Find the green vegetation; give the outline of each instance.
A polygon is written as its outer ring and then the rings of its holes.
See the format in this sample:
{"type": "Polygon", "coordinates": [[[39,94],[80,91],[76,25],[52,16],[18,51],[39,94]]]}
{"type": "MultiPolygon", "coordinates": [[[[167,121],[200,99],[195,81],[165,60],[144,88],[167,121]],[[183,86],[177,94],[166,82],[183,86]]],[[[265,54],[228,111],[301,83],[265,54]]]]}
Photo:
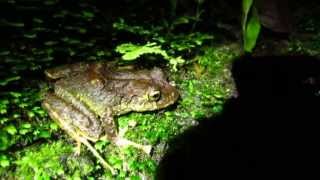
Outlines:
{"type": "Polygon", "coordinates": [[[252,52],[252,51],[256,44],[257,39],[259,35],[260,29],[261,27],[257,9],[254,6],[254,0],[243,0],[242,2],[243,16],[242,25],[244,50],[247,52],[252,52]]]}
{"type": "Polygon", "coordinates": [[[172,70],[177,71],[177,66],[180,64],[182,64],[186,61],[180,57],[175,57],[177,58],[168,55],[166,51],[161,48],[161,46],[159,46],[155,43],[148,43],[142,46],[129,43],[125,44],[122,44],[118,46],[117,45],[116,52],[123,54],[122,59],[125,60],[129,61],[131,60],[135,60],[141,56],[147,54],[153,54],[157,55],[157,54],[161,55],[164,59],[169,61],[169,63],[172,67],[172,70]]]}

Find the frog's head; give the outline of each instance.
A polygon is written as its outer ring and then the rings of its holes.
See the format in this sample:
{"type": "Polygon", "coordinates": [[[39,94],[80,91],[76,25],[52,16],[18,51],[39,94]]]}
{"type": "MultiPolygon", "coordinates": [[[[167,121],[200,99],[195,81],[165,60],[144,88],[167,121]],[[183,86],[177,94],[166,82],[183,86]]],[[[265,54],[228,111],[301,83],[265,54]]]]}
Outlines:
{"type": "Polygon", "coordinates": [[[125,106],[130,110],[139,112],[156,110],[164,108],[174,103],[178,99],[179,95],[177,89],[166,81],[151,79],[145,80],[147,79],[141,79],[139,80],[134,80],[130,81],[130,85],[126,87],[128,88],[126,92],[127,92],[128,98],[126,98],[125,106]]]}

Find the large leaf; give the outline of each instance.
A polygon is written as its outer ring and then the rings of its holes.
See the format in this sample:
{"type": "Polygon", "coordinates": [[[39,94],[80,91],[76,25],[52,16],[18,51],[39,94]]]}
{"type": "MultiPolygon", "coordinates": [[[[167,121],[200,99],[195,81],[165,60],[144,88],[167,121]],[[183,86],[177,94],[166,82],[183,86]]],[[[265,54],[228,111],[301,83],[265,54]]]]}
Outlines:
{"type": "Polygon", "coordinates": [[[245,32],[244,35],[244,50],[247,52],[252,52],[252,51],[256,44],[257,38],[258,38],[261,27],[260,21],[258,15],[256,8],[253,8],[252,16],[250,17],[246,26],[245,32]]]}
{"type": "Polygon", "coordinates": [[[254,7],[253,6],[253,0],[242,0],[242,6],[243,16],[242,21],[243,41],[244,51],[247,52],[252,52],[253,48],[255,47],[257,38],[258,38],[261,26],[258,15],[257,9],[254,7]]]}
{"type": "Polygon", "coordinates": [[[245,30],[247,22],[247,18],[253,3],[253,0],[243,0],[242,3],[243,18],[242,23],[242,29],[244,33],[245,31],[245,30]]]}

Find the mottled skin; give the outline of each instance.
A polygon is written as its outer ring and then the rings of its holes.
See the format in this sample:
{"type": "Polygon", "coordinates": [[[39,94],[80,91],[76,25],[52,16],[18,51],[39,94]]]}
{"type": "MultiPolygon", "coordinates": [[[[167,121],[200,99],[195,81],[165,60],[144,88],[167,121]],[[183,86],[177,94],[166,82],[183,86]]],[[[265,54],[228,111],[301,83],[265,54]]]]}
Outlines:
{"type": "MultiPolygon", "coordinates": [[[[132,145],[138,148],[144,149],[146,151],[150,151],[150,146],[143,146],[120,137],[118,131],[114,117],[133,111],[139,112],[148,111],[152,111],[164,108],[174,103],[179,96],[177,90],[173,86],[168,83],[164,74],[159,68],[154,68],[150,70],[143,69],[138,70],[133,67],[118,67],[111,63],[79,63],[50,69],[45,72],[47,77],[55,81],[53,93],[48,93],[43,102],[43,107],[47,110],[49,114],[66,132],[80,144],[83,143],[102,161],[103,160],[90,144],[87,140],[96,141],[104,136],[118,145],[132,145]]],[[[114,171],[105,161],[101,162],[108,168],[114,171]]]]}

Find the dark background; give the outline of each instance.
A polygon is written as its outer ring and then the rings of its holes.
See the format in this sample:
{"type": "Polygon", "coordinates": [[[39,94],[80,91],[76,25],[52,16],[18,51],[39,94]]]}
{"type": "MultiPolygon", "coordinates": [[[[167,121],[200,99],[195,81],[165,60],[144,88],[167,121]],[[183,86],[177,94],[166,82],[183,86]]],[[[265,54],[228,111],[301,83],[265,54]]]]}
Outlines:
{"type": "Polygon", "coordinates": [[[205,119],[196,127],[190,129],[172,141],[175,147],[170,149],[161,162],[158,171],[157,179],[206,179],[251,178],[255,179],[266,178],[307,178],[317,174],[319,166],[319,148],[318,144],[319,134],[319,98],[317,90],[319,86],[319,74],[320,63],[318,59],[305,56],[270,56],[268,57],[243,57],[235,61],[232,72],[236,82],[238,97],[230,99],[224,106],[224,111],[217,117],[213,119],[205,119]]]}

